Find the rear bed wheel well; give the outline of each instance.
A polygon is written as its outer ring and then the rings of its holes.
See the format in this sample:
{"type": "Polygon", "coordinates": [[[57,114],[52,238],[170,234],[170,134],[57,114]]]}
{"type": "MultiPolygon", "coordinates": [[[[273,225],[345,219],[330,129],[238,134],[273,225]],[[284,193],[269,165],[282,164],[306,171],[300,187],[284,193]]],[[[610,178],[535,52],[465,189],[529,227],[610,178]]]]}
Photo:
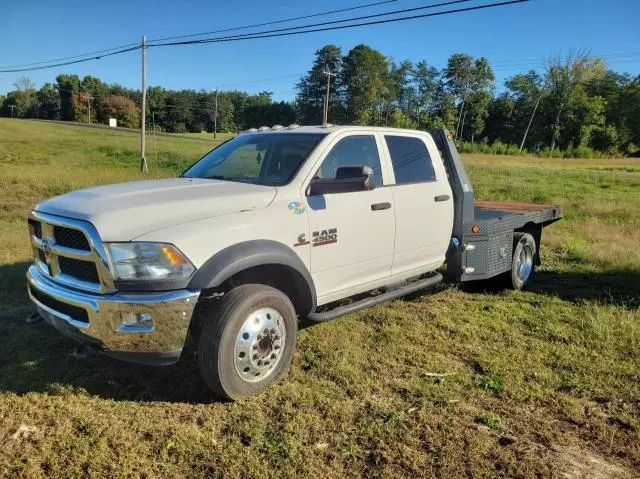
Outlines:
{"type": "Polygon", "coordinates": [[[523,227],[515,229],[513,233],[527,233],[531,235],[534,239],[536,244],[535,265],[538,266],[541,264],[540,256],[541,242],[542,231],[543,227],[542,224],[537,224],[532,222],[528,222],[523,227]]]}

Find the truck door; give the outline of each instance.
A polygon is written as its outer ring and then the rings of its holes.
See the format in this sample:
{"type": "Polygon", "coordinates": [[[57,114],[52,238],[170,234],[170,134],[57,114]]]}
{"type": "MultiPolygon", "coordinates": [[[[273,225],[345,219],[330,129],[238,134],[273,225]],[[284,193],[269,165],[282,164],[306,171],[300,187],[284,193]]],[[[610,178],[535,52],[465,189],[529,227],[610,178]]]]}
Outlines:
{"type": "Polygon", "coordinates": [[[451,238],[454,214],[452,192],[440,156],[433,140],[428,136],[393,133],[384,134],[384,147],[391,161],[395,183],[391,188],[393,194],[396,225],[395,247],[392,268],[392,275],[438,267],[443,263],[451,238]]]}
{"type": "Polygon", "coordinates": [[[343,296],[367,290],[367,284],[389,277],[393,257],[395,226],[392,191],[384,186],[390,181],[385,165],[381,164],[381,150],[374,134],[346,134],[335,139],[314,175],[323,178],[335,178],[337,169],[346,166],[369,166],[374,172],[375,187],[371,190],[309,196],[307,200],[311,235],[310,256],[311,271],[317,291],[319,304],[326,303],[343,296]]]}

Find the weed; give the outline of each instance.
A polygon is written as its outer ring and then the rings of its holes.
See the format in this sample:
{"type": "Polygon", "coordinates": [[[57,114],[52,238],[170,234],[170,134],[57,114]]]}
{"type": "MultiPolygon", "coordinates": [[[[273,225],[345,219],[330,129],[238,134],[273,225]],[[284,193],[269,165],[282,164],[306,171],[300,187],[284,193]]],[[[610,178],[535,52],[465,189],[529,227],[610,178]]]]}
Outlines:
{"type": "Polygon", "coordinates": [[[491,373],[493,374],[481,375],[476,378],[476,386],[487,391],[494,395],[499,396],[504,393],[505,385],[505,379],[504,375],[496,373],[491,373]]]}
{"type": "Polygon", "coordinates": [[[501,430],[503,427],[502,421],[498,418],[487,414],[482,414],[475,417],[475,422],[479,424],[484,425],[494,430],[501,430]]]}

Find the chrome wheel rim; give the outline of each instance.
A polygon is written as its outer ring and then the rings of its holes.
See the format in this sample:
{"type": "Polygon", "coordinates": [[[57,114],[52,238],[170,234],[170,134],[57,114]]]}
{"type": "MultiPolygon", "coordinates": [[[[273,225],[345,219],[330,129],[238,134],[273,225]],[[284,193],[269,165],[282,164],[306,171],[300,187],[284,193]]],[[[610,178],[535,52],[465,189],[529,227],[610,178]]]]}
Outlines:
{"type": "Polygon", "coordinates": [[[278,311],[272,308],[262,308],[253,312],[246,318],[236,337],[234,351],[234,363],[237,373],[246,382],[259,382],[270,376],[276,368],[282,357],[286,339],[286,333],[284,319],[278,311]]]}
{"type": "Polygon", "coordinates": [[[517,259],[516,266],[516,273],[520,281],[525,282],[529,277],[531,273],[533,266],[533,251],[530,245],[524,245],[521,250],[517,259]]]}

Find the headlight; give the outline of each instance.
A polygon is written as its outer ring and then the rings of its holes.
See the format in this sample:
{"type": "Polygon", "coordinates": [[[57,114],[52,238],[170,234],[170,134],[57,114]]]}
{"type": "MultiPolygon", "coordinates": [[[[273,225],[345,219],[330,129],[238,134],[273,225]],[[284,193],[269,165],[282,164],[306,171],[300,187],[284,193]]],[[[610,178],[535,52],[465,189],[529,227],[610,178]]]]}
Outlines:
{"type": "Polygon", "coordinates": [[[131,242],[129,243],[113,243],[107,244],[115,271],[118,280],[153,280],[176,279],[188,279],[195,269],[186,257],[174,246],[170,244],[142,242],[131,242]]]}

